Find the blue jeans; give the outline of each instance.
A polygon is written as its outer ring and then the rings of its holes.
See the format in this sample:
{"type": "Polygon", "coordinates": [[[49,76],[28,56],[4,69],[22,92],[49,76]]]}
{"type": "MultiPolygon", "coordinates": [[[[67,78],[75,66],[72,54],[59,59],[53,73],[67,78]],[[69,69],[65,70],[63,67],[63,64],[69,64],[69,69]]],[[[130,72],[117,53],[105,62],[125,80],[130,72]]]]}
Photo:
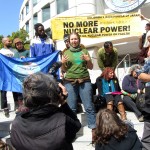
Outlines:
{"type": "Polygon", "coordinates": [[[76,113],[77,108],[77,104],[78,94],[79,94],[85,110],[87,115],[88,127],[92,129],[96,127],[96,116],[93,103],[92,102],[92,98],[93,96],[92,91],[92,87],[91,82],[84,82],[84,83],[72,85],[71,83],[66,83],[65,86],[68,92],[68,95],[67,102],[71,109],[76,113]]]}

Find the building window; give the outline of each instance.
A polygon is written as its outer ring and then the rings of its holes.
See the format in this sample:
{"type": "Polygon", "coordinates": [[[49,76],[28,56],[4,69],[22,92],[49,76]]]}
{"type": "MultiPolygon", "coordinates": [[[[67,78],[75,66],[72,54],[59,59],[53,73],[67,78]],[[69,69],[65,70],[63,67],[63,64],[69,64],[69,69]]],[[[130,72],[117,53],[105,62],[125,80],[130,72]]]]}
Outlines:
{"type": "Polygon", "coordinates": [[[34,13],[33,20],[33,24],[36,24],[38,21],[37,12],[35,15],[34,13]]]}
{"type": "Polygon", "coordinates": [[[45,32],[48,36],[49,37],[52,39],[52,32],[50,28],[49,28],[45,30],[45,32]]]}
{"type": "Polygon", "coordinates": [[[33,7],[38,3],[37,0],[33,0],[33,7]]]}
{"type": "Polygon", "coordinates": [[[67,10],[68,10],[68,0],[62,1],[64,0],[56,0],[57,6],[57,14],[59,14],[67,10]]]}
{"type": "Polygon", "coordinates": [[[46,5],[46,6],[42,8],[42,22],[44,22],[50,19],[50,5],[46,5]]]}
{"type": "Polygon", "coordinates": [[[29,33],[29,22],[27,22],[26,25],[26,32],[29,33]]]}
{"type": "Polygon", "coordinates": [[[26,16],[29,12],[29,4],[27,2],[26,7],[26,16]]]}
{"type": "Polygon", "coordinates": [[[24,15],[23,10],[21,13],[22,17],[22,22],[24,19],[24,15]]]}

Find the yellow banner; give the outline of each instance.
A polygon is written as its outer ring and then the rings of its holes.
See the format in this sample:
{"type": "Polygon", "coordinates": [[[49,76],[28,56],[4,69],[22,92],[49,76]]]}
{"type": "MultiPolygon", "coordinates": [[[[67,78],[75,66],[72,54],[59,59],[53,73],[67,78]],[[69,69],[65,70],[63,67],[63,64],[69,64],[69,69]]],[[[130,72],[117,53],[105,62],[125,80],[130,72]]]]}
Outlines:
{"type": "Polygon", "coordinates": [[[128,13],[124,14],[112,14],[93,16],[83,16],[61,17],[55,18],[51,20],[51,26],[53,38],[54,40],[58,40],[63,39],[63,35],[65,34],[69,34],[74,30],[79,33],[81,37],[86,38],[98,38],[114,36],[137,36],[141,35],[141,23],[140,14],[138,13],[128,13]]]}

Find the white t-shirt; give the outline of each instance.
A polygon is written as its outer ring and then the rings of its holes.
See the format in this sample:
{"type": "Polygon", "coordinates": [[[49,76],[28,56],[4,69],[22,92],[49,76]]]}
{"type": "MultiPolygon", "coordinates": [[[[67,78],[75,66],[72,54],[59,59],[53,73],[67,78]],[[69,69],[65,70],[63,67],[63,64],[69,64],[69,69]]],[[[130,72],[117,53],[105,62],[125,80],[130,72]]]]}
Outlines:
{"type": "Polygon", "coordinates": [[[0,51],[0,53],[8,57],[14,57],[14,51],[15,50],[11,49],[2,48],[0,51]]]}

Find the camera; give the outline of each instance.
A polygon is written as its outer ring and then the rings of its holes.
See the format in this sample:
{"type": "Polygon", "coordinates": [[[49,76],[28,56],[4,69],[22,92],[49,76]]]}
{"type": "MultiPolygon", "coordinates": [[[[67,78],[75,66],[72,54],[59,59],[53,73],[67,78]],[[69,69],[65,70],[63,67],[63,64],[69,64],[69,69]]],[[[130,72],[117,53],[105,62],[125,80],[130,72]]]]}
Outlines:
{"type": "Polygon", "coordinates": [[[52,75],[56,80],[58,84],[59,88],[59,92],[58,90],[59,94],[61,93],[61,96],[63,96],[65,100],[68,96],[68,94],[64,95],[62,89],[59,85],[60,84],[62,84],[61,79],[60,81],[57,77],[57,74],[56,74],[58,70],[62,65],[63,64],[59,61],[57,62],[55,62],[49,70],[48,74],[52,75]]]}

